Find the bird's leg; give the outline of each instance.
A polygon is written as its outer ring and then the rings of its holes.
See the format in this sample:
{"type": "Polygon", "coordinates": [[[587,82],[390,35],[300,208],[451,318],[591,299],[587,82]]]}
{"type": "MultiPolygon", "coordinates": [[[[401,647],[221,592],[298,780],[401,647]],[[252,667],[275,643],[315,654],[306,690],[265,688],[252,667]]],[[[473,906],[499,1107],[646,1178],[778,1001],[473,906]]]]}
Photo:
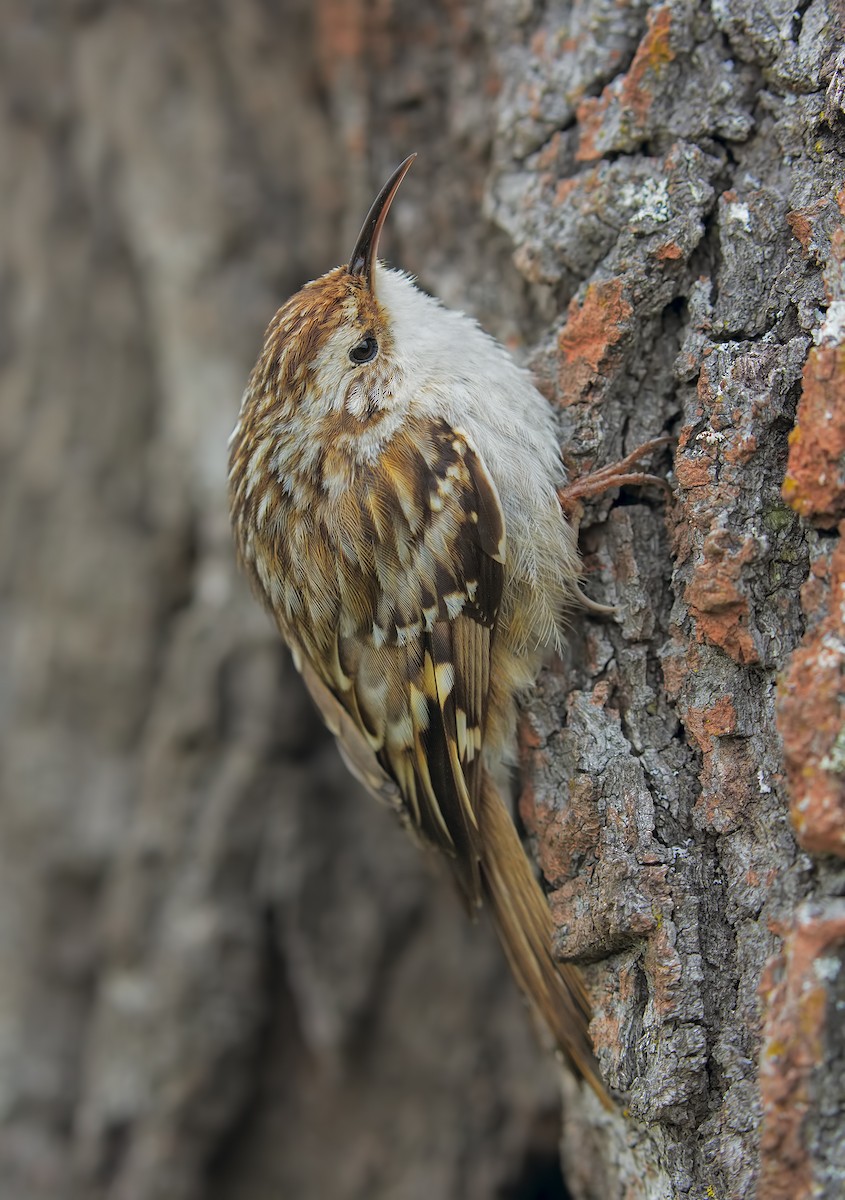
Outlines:
{"type": "MultiPolygon", "coordinates": [[[[664,478],[643,472],[633,472],[629,469],[653,451],[666,445],[672,441],[671,437],[664,435],[642,444],[621,460],[602,468],[558,489],[558,496],[563,512],[577,535],[584,510],[582,500],[587,497],[600,495],[611,489],[627,485],[658,486],[671,496],[671,489],[664,478]]],[[[583,593],[579,586],[575,590],[585,608],[600,615],[615,615],[618,607],[598,603],[583,593]]]]}
{"type": "Polygon", "coordinates": [[[576,480],[558,489],[558,497],[565,516],[577,527],[583,514],[582,498],[600,495],[611,489],[627,485],[658,486],[671,495],[671,489],[664,478],[646,472],[633,472],[629,469],[653,451],[671,443],[671,436],[665,435],[642,444],[622,459],[576,480]]]}

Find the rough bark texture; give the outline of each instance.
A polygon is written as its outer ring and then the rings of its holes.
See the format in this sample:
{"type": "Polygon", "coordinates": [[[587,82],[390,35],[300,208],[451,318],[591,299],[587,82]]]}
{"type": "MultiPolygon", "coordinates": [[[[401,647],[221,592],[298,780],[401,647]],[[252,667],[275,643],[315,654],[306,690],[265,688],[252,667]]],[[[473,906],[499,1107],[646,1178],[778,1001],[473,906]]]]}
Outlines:
{"type": "Polygon", "coordinates": [[[845,626],[840,524],[845,518],[845,59],[836,0],[494,3],[337,0],[38,5],[9,0],[0,16],[0,496],[0,705],[0,1200],[263,1200],[270,1197],[465,1200],[549,1195],[560,1131],[557,1074],[538,1049],[489,928],[467,926],[449,885],[346,778],[269,626],[235,572],[225,513],[225,445],[245,378],[274,307],[305,279],[344,259],[377,185],[408,150],[421,152],[391,216],[386,253],[449,304],[467,309],[529,360],[560,415],[561,437],[576,473],[607,462],[666,428],[676,434],[672,498],[630,491],[592,506],[582,527],[589,591],[620,606],[617,619],[576,618],[567,662],[553,664],[526,705],[521,815],[550,889],[560,954],[583,962],[596,1002],[594,1034],[604,1073],[628,1105],[613,1118],[564,1080],[563,1167],[576,1198],[841,1197],[844,1188],[845,626]]]}

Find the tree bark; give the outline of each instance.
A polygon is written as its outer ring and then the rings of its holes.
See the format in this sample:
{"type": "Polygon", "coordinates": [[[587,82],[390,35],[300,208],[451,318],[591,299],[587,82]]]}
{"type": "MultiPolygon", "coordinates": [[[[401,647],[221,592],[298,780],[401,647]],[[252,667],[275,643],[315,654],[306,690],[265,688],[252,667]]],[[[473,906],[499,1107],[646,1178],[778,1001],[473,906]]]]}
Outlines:
{"type": "Polygon", "coordinates": [[[839,1197],[845,1187],[843,992],[845,945],[845,630],[841,523],[845,518],[844,51],[836,0],[625,3],[307,0],[34,6],[11,0],[1,16],[0,261],[0,657],[0,1200],[261,1200],[270,1196],[482,1200],[563,1195],[557,1143],[569,1192],[576,1198],[839,1197]],[[678,440],[660,461],[674,492],[626,489],[591,504],[581,526],[588,592],[619,609],[610,620],[577,613],[565,661],[550,664],[524,707],[519,813],[549,890],[560,955],[583,964],[595,1004],[594,1037],[603,1072],[624,1103],[609,1117],[567,1077],[544,1058],[489,927],[468,925],[448,882],[347,778],[270,626],[236,573],[226,517],[225,445],[266,321],[291,291],[345,257],[382,178],[412,149],[420,155],[392,211],[383,251],[447,304],[470,311],[530,365],[559,415],[561,442],[574,475],[605,464],[666,429],[678,440]]]}

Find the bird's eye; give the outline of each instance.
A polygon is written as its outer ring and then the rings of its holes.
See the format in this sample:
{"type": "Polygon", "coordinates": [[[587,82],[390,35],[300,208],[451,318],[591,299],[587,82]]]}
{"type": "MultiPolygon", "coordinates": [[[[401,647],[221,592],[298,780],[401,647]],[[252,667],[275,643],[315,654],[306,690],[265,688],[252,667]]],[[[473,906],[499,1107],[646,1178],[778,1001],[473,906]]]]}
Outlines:
{"type": "Polygon", "coordinates": [[[363,364],[371,361],[376,355],[378,351],[378,344],[376,338],[369,334],[349,350],[348,355],[351,361],[356,364],[363,364]]]}

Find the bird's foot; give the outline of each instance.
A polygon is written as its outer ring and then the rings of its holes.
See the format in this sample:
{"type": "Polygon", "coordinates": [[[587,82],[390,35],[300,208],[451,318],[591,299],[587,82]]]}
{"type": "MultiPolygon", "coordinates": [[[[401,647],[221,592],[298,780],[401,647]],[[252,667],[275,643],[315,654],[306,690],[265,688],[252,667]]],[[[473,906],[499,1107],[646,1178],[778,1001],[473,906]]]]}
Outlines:
{"type": "Polygon", "coordinates": [[[665,478],[644,472],[631,471],[631,467],[654,451],[670,443],[673,439],[666,434],[642,444],[622,459],[576,480],[558,489],[558,497],[565,516],[577,526],[583,514],[583,498],[601,495],[611,489],[629,485],[661,487],[671,497],[671,490],[665,478]]]}

